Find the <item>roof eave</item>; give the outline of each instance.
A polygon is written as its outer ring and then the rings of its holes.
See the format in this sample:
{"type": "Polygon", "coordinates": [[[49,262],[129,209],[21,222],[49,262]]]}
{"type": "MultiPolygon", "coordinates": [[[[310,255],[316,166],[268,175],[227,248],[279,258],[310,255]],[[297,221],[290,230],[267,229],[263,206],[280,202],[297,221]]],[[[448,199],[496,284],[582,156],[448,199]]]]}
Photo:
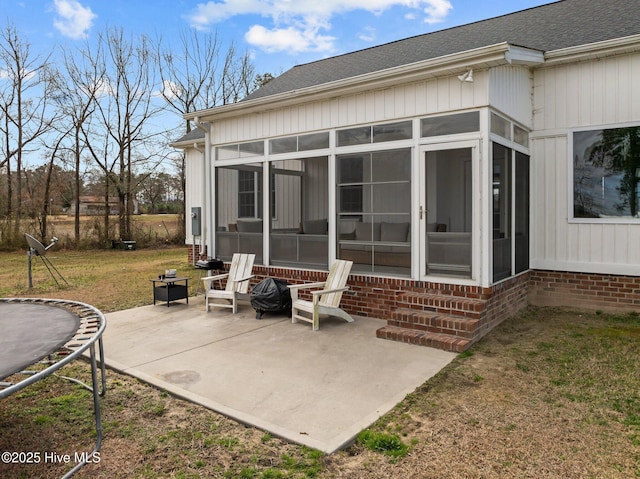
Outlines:
{"type": "Polygon", "coordinates": [[[550,65],[573,62],[606,57],[608,56],[636,52],[640,51],[640,35],[633,35],[608,40],[550,51],[545,53],[545,65],[550,65]]]}
{"type": "Polygon", "coordinates": [[[505,42],[395,67],[322,84],[222,106],[212,108],[184,115],[184,119],[191,120],[197,117],[204,121],[210,121],[245,114],[264,111],[266,106],[270,109],[276,107],[280,108],[305,101],[318,100],[335,97],[338,92],[342,95],[367,90],[374,88],[378,89],[397,84],[400,79],[403,83],[417,81],[447,75],[456,75],[469,68],[490,67],[507,64],[532,64],[544,61],[542,52],[514,46],[505,42]]]}

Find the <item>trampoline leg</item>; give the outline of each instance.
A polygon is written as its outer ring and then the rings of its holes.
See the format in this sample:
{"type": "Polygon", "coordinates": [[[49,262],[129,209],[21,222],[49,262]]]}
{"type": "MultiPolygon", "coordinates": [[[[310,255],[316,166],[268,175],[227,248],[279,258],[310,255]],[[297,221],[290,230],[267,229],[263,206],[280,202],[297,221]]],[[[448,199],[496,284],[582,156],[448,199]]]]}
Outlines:
{"type": "MultiPolygon", "coordinates": [[[[68,472],[63,477],[63,479],[71,478],[77,471],[87,464],[90,459],[94,459],[96,453],[100,451],[102,440],[102,434],[101,413],[99,397],[105,393],[105,381],[103,355],[102,346],[100,349],[102,377],[102,392],[98,390],[97,365],[95,349],[95,345],[93,344],[89,347],[90,355],[90,359],[92,375],[92,384],[94,408],[94,412],[97,436],[96,445],[92,452],[84,456],[84,460],[77,464],[68,472]]],[[[100,346],[101,346],[101,337],[100,339],[100,346]]]]}
{"type": "Polygon", "coordinates": [[[100,337],[98,341],[100,362],[101,378],[101,383],[102,387],[99,393],[101,397],[105,395],[106,391],[106,376],[104,356],[104,350],[102,337],[100,337]]]}

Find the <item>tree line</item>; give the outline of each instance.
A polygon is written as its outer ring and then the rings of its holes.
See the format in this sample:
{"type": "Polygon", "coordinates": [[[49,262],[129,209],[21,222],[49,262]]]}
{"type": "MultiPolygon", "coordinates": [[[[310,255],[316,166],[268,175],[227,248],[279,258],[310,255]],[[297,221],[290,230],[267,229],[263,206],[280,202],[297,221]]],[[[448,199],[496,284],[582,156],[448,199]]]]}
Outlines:
{"type": "Polygon", "coordinates": [[[132,217],[135,202],[141,198],[154,202],[162,188],[171,188],[184,216],[184,155],[168,145],[193,128],[190,122],[181,119],[181,115],[201,109],[237,102],[273,77],[270,73],[258,74],[247,52],[239,52],[233,43],[225,48],[217,33],[205,34],[190,30],[183,31],[177,41],[167,42],[161,36],[130,35],[120,28],[108,28],[74,50],[53,47],[45,54],[33,53],[28,39],[9,23],[0,32],[0,246],[17,246],[21,243],[26,221],[35,235],[47,243],[47,220],[54,204],[75,207],[74,238],[69,238],[71,245],[80,243],[80,197],[91,192],[104,200],[103,235],[97,241],[103,245],[109,244],[110,218],[108,205],[116,199],[118,204],[117,235],[124,240],[133,239],[132,217]]]}

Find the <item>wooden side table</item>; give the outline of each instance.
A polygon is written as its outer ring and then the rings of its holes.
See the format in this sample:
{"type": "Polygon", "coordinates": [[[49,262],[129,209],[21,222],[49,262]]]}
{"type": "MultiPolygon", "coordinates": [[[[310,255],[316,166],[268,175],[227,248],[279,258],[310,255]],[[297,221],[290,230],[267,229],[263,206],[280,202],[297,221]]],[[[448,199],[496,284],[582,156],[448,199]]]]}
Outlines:
{"type": "Polygon", "coordinates": [[[170,302],[185,299],[188,305],[188,277],[174,277],[168,278],[164,278],[155,278],[150,280],[153,284],[153,304],[155,305],[157,301],[166,301],[167,306],[170,307],[170,302]],[[176,284],[183,282],[185,284],[176,284]]]}

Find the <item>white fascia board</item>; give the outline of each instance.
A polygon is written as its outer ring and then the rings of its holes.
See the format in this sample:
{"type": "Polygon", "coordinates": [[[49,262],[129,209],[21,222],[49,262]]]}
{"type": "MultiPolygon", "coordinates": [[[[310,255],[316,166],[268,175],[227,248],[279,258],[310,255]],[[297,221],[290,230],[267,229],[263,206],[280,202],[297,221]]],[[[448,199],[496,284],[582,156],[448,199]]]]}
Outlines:
{"type": "Polygon", "coordinates": [[[509,64],[518,65],[535,66],[545,62],[544,52],[516,46],[510,45],[508,50],[505,54],[505,59],[509,64]]]}
{"type": "Polygon", "coordinates": [[[633,36],[622,37],[604,41],[576,46],[557,50],[549,51],[545,53],[545,65],[550,65],[580,61],[598,58],[620,54],[631,53],[640,51],[640,35],[631,35],[633,36]]]}
{"type": "Polygon", "coordinates": [[[192,120],[198,117],[203,121],[208,121],[264,111],[266,106],[270,109],[277,108],[299,103],[302,99],[306,101],[323,99],[370,89],[384,88],[398,83],[398,81],[407,82],[447,75],[456,75],[462,73],[470,68],[489,67],[508,64],[506,56],[512,46],[507,43],[501,43],[422,61],[339,80],[296,90],[289,91],[264,97],[216,107],[187,114],[182,117],[188,120],[192,120]]]}

